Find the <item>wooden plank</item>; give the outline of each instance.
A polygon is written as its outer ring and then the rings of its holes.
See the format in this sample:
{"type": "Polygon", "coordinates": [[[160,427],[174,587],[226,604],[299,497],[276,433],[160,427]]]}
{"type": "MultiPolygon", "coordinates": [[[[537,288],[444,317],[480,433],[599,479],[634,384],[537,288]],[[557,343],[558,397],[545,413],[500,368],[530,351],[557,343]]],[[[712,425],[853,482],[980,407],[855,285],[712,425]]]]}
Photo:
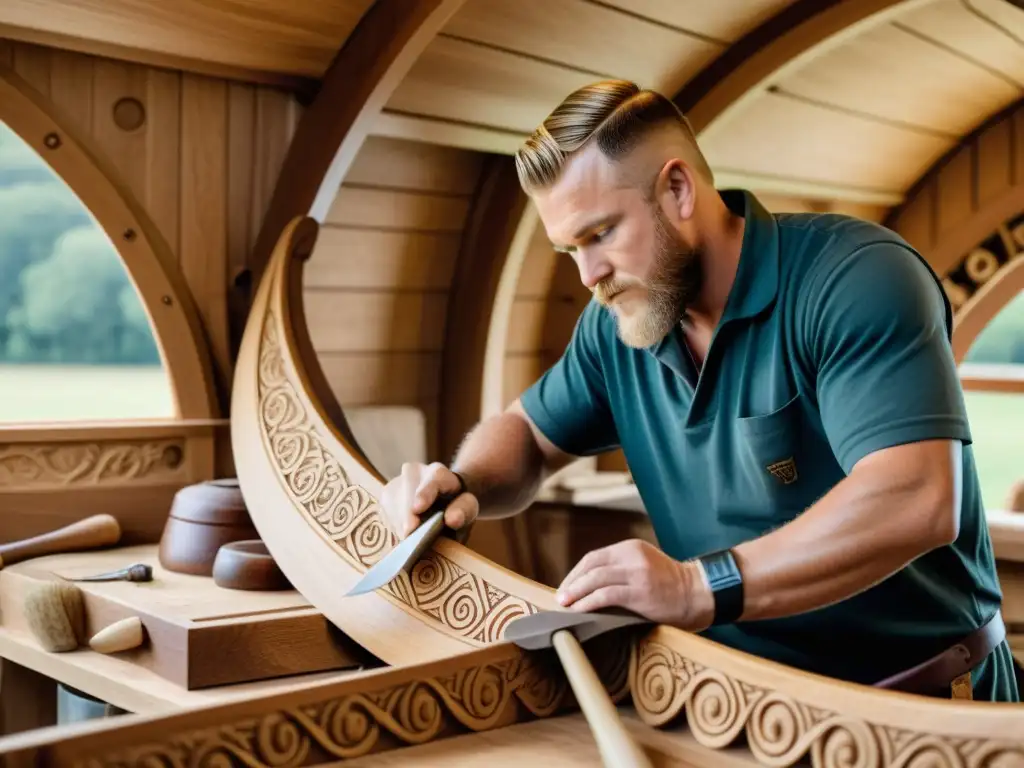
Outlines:
{"type": "Polygon", "coordinates": [[[371,136],[364,144],[345,178],[346,184],[362,186],[381,186],[408,190],[466,195],[473,194],[480,176],[482,157],[480,153],[418,142],[383,137],[371,136]]]}
{"type": "Polygon", "coordinates": [[[522,299],[518,298],[514,300],[505,353],[533,353],[544,351],[560,353],[565,347],[582,309],[577,303],[571,301],[543,299],[522,299]]]}
{"type": "Polygon", "coordinates": [[[461,232],[470,204],[470,198],[412,192],[353,187],[346,184],[340,188],[331,206],[325,223],[338,226],[353,226],[388,229],[414,230],[424,232],[461,232]]]}
{"type": "Polygon", "coordinates": [[[1024,88],[1024,48],[1010,36],[1002,33],[973,10],[973,6],[961,0],[940,0],[913,7],[899,16],[899,24],[911,28],[985,66],[1002,73],[1024,88]]]}
{"type": "Polygon", "coordinates": [[[29,44],[22,44],[14,47],[13,60],[13,67],[16,73],[33,88],[46,97],[50,96],[51,74],[50,66],[51,60],[50,49],[41,46],[29,44]]]}
{"type": "Polygon", "coordinates": [[[977,160],[977,202],[980,207],[990,199],[1006,191],[1012,183],[1012,152],[1011,148],[1013,121],[1009,116],[992,125],[979,135],[976,146],[977,160]]]}
{"type": "Polygon", "coordinates": [[[287,93],[262,86],[255,91],[255,108],[253,132],[254,153],[250,160],[253,166],[253,180],[250,195],[251,239],[255,242],[279,177],[281,170],[293,133],[295,115],[293,98],[287,93]]]}
{"type": "Polygon", "coordinates": [[[936,182],[934,177],[929,177],[923,186],[905,205],[899,212],[891,226],[912,246],[921,252],[926,258],[934,243],[934,236],[936,225],[934,218],[935,206],[936,182]]]}
{"type": "Polygon", "coordinates": [[[244,83],[229,83],[227,97],[227,127],[228,135],[227,188],[226,281],[228,293],[229,344],[234,356],[244,331],[252,288],[243,277],[248,264],[248,259],[257,225],[253,220],[254,168],[257,163],[255,149],[255,124],[256,96],[254,87],[244,83]]]}
{"type": "Polygon", "coordinates": [[[1024,183],[1024,109],[1018,109],[1013,114],[1012,161],[1011,165],[1012,171],[1013,185],[1024,183]]]}
{"type": "Polygon", "coordinates": [[[445,316],[447,297],[446,293],[400,293],[380,291],[355,291],[338,290],[307,292],[304,302],[311,341],[318,354],[324,352],[413,351],[441,351],[443,347],[445,316]]]}
{"type": "Polygon", "coordinates": [[[582,72],[447,37],[439,36],[433,40],[408,73],[387,103],[387,109],[491,127],[530,132],[572,91],[597,79],[592,73],[582,72]]]}
{"type": "Polygon", "coordinates": [[[428,401],[435,401],[440,395],[441,352],[392,352],[384,351],[362,352],[342,352],[320,351],[317,357],[324,374],[338,402],[342,405],[414,405],[428,401]]]}
{"type": "Polygon", "coordinates": [[[926,130],[940,131],[955,137],[968,133],[979,121],[979,117],[992,114],[1017,99],[1020,89],[1003,78],[891,24],[877,26],[815,57],[813,61],[777,83],[781,90],[805,98],[908,125],[922,126],[926,130]]]}
{"type": "MultiPolygon", "coordinates": [[[[144,200],[147,211],[174,254],[180,258],[180,216],[181,194],[180,186],[181,148],[180,113],[181,87],[181,75],[176,72],[154,68],[148,71],[145,181],[146,187],[144,200]]],[[[205,189],[192,190],[191,194],[205,195],[205,189]]]]}
{"type": "Polygon", "coordinates": [[[521,269],[516,289],[516,296],[526,298],[530,297],[535,298],[544,296],[549,292],[559,258],[572,258],[570,257],[560,257],[559,253],[554,250],[550,241],[547,236],[543,225],[539,224],[535,231],[521,269]]]}
{"type": "Polygon", "coordinates": [[[129,130],[119,126],[115,116],[115,110],[122,99],[135,99],[144,111],[147,99],[148,81],[146,69],[140,66],[106,59],[94,59],[94,67],[92,136],[138,200],[145,200],[146,187],[148,120],[129,130]]]}
{"type": "Polygon", "coordinates": [[[0,36],[0,65],[4,66],[13,67],[14,51],[15,43],[0,36]]]}
{"type": "Polygon", "coordinates": [[[554,4],[548,0],[521,0],[511,3],[501,0],[474,0],[463,7],[445,28],[444,34],[458,37],[560,63],[572,68],[592,73],[595,79],[606,77],[622,77],[670,94],[679,90],[685,82],[721,52],[723,46],[614,8],[581,0],[562,0],[554,4]]]}
{"type": "Polygon", "coordinates": [[[735,41],[791,4],[791,0],[716,0],[712,3],[705,0],[602,0],[605,4],[621,8],[625,10],[694,34],[705,36],[724,42],[735,41]]]}
{"type": "Polygon", "coordinates": [[[404,290],[419,289],[447,289],[450,285],[459,247],[459,234],[354,229],[328,226],[321,228],[314,251],[303,271],[304,285],[309,288],[349,287],[404,290]]]}
{"type": "Polygon", "coordinates": [[[937,182],[937,211],[938,233],[941,238],[942,233],[956,228],[974,212],[975,208],[974,202],[975,186],[973,171],[973,154],[969,145],[965,145],[938,171],[937,182]]]}
{"type": "Polygon", "coordinates": [[[958,139],[935,136],[855,116],[769,92],[745,106],[736,116],[704,138],[701,148],[715,171],[740,170],[744,172],[883,191],[902,191],[909,181],[921,177],[958,139]]]}
{"type": "Polygon", "coordinates": [[[209,66],[230,71],[236,76],[254,73],[283,73],[313,77],[321,76],[337,50],[370,5],[370,0],[351,0],[326,4],[312,0],[294,0],[288,3],[251,2],[239,4],[200,0],[181,5],[153,6],[133,0],[113,0],[85,3],[74,0],[49,0],[43,7],[35,0],[5,0],[0,6],[0,24],[6,25],[5,36],[26,35],[44,39],[50,45],[130,58],[146,54],[145,62],[159,66],[209,66]]]}
{"type": "Polygon", "coordinates": [[[56,49],[50,52],[50,65],[51,71],[50,96],[55,107],[62,113],[80,130],[86,133],[90,132],[93,124],[93,107],[94,59],[65,51],[56,49]]]}
{"type": "Polygon", "coordinates": [[[225,82],[185,73],[182,80],[181,133],[181,266],[196,302],[216,360],[222,391],[226,391],[232,367],[228,338],[226,268],[227,236],[227,92],[225,82]],[[196,195],[194,190],[203,190],[203,195],[196,195]]]}

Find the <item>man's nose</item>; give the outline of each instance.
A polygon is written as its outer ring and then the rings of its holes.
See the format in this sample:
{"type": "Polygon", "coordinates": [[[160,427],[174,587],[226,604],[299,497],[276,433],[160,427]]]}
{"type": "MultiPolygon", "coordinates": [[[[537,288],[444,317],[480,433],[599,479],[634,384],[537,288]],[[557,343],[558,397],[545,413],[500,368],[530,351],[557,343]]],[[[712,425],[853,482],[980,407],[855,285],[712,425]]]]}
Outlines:
{"type": "Polygon", "coordinates": [[[577,262],[581,280],[584,286],[590,290],[594,289],[596,285],[611,275],[613,271],[609,262],[593,251],[581,249],[578,252],[577,262]]]}

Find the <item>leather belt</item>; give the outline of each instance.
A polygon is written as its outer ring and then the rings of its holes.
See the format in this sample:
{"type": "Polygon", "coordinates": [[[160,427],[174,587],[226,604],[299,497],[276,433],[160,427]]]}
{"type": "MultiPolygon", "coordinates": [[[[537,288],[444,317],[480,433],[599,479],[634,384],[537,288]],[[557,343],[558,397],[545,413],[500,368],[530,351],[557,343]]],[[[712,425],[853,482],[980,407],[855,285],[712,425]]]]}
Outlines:
{"type": "Polygon", "coordinates": [[[970,698],[969,673],[983,661],[1005,638],[1006,632],[1001,612],[997,610],[995,614],[983,625],[952,646],[918,665],[877,682],[874,687],[884,688],[925,695],[960,698],[970,698]],[[963,685],[969,686],[963,691],[963,685]]]}

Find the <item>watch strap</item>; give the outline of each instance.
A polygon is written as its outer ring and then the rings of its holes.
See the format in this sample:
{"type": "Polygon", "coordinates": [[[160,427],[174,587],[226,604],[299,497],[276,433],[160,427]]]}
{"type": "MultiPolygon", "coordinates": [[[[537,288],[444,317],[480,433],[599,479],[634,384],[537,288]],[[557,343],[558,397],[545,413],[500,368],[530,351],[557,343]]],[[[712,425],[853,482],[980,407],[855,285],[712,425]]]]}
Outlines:
{"type": "Polygon", "coordinates": [[[739,619],[744,610],[744,595],[742,575],[731,549],[725,549],[700,556],[698,559],[704,571],[715,602],[715,613],[712,625],[718,625],[732,623],[739,619]]]}

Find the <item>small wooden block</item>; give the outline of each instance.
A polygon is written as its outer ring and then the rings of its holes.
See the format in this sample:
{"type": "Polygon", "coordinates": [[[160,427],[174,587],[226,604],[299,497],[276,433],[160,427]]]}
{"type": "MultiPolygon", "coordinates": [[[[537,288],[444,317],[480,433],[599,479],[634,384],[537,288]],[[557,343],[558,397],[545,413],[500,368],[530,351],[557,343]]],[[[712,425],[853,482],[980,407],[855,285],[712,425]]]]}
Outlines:
{"type": "Polygon", "coordinates": [[[153,581],[144,583],[117,582],[77,583],[84,595],[87,638],[112,624],[136,615],[141,620],[146,638],[141,647],[116,653],[119,658],[133,662],[188,690],[300,674],[357,667],[374,661],[365,651],[331,624],[295,590],[248,592],[217,587],[212,578],[168,571],[160,567],[156,544],[38,558],[0,570],[0,615],[6,628],[28,632],[21,604],[28,589],[35,581],[64,577],[79,577],[115,570],[139,561],[153,567],[153,581]]]}

